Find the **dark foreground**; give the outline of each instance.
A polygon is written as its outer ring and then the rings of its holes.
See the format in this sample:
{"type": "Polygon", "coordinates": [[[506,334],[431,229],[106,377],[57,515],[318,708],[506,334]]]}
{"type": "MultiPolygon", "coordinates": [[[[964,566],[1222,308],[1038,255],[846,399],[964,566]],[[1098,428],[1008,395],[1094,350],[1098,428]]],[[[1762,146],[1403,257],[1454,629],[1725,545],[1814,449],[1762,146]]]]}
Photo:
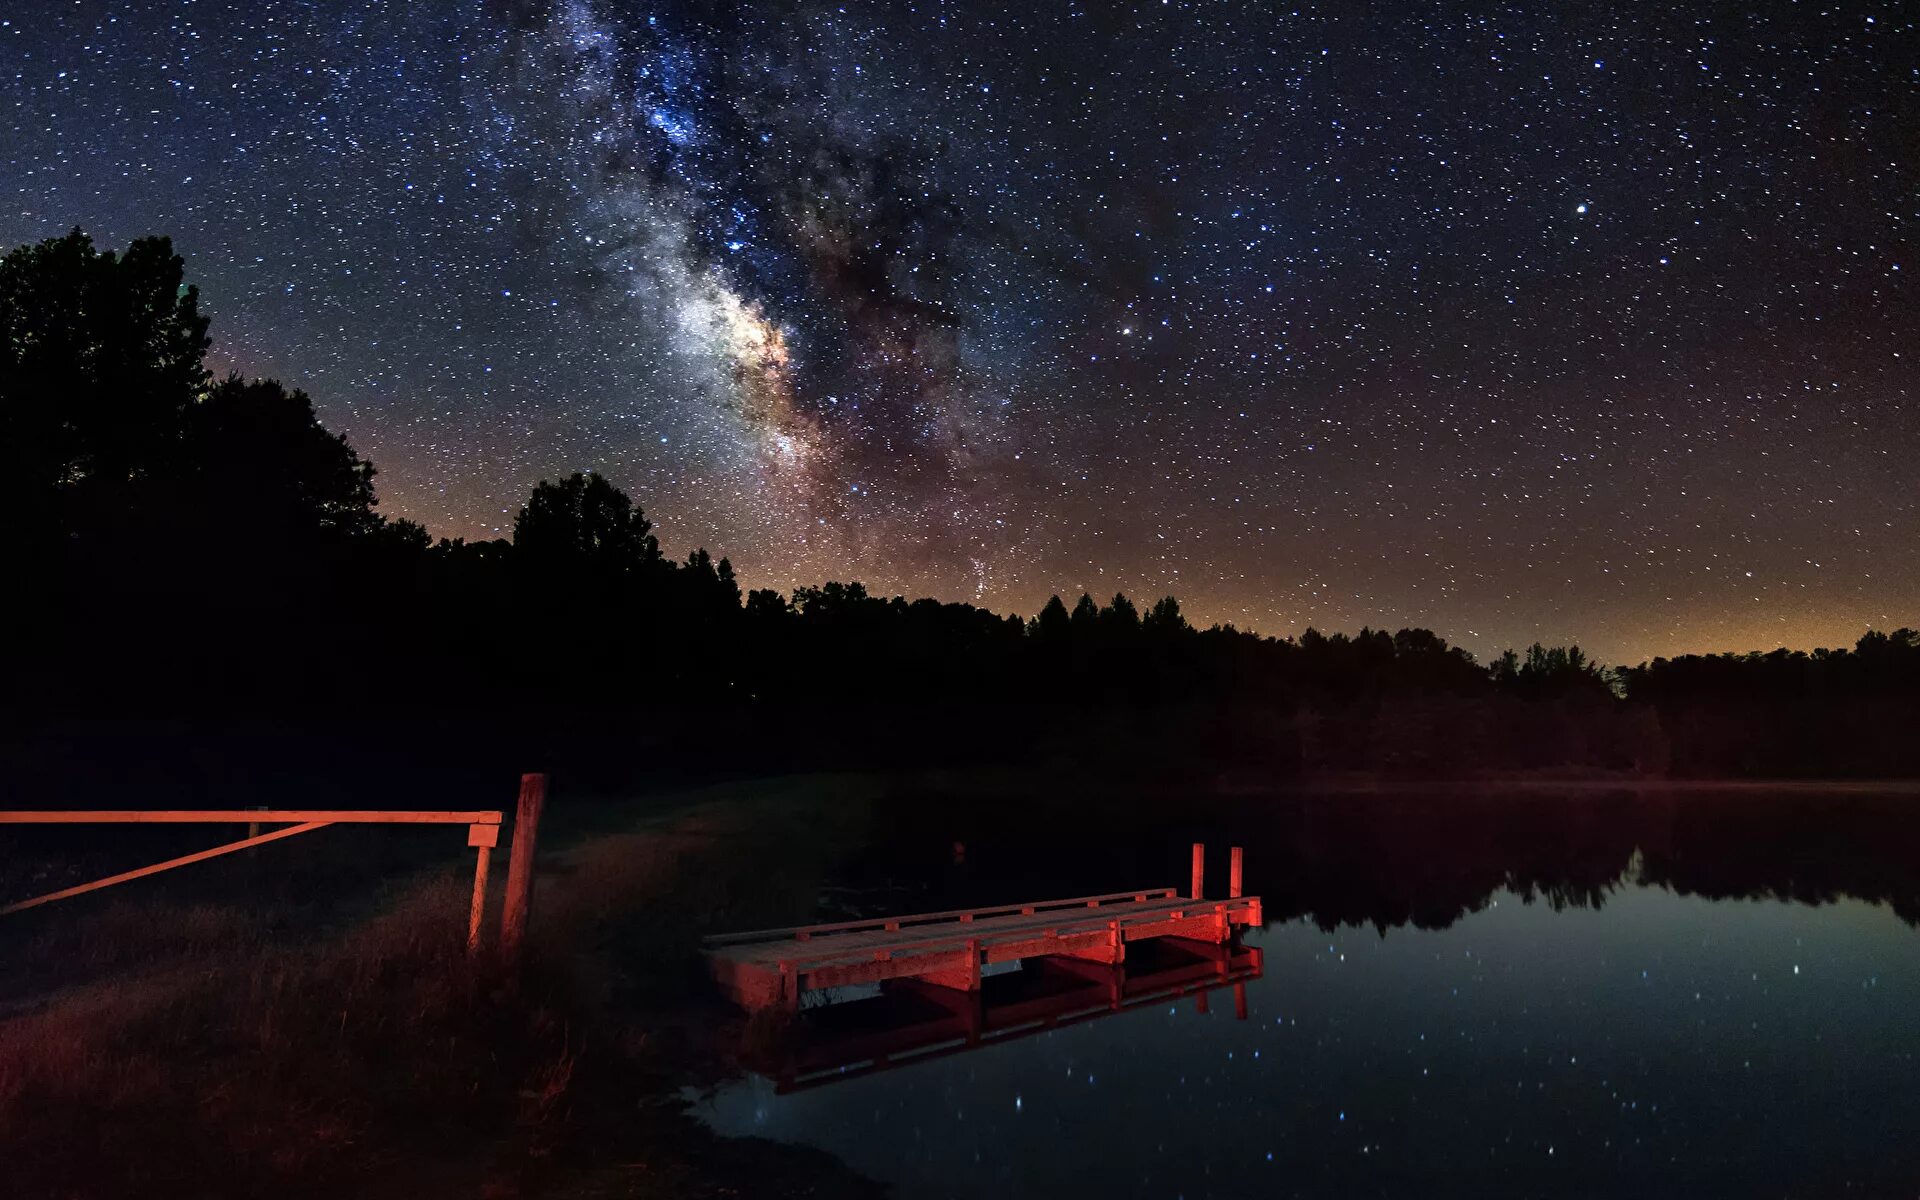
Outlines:
{"type": "MultiPolygon", "coordinates": [[[[494,964],[469,962],[463,943],[470,859],[444,830],[333,829],[6,920],[0,993],[0,1157],[6,1164],[8,1197],[232,1196],[860,1196],[876,1189],[817,1151],[717,1137],[690,1119],[677,1089],[718,1078],[742,1033],[740,1022],[707,1001],[692,945],[707,922],[767,920],[811,904],[836,822],[816,807],[819,788],[755,788],[751,811],[723,796],[682,797],[648,808],[606,802],[557,818],[537,886],[529,959],[515,987],[494,964]]],[[[57,887],[81,852],[71,833],[14,830],[3,853],[9,894],[57,887]]],[[[164,830],[121,855],[157,859],[166,838],[218,837],[164,830]]]]}
{"type": "MultiPolygon", "coordinates": [[[[1342,1195],[1398,1192],[1584,1194],[1603,1176],[1654,1194],[1883,1194],[1920,1173],[1904,1131],[1920,1123],[1912,1092],[1920,840],[1914,793],[1891,787],[1800,791],[1424,788],[1206,797],[1040,776],[919,776],[736,783],[635,800],[556,790],[554,831],[538,885],[533,957],[517,990],[461,954],[464,856],[439,842],[402,845],[336,829],[1,925],[0,1152],[17,1196],[213,1195],[857,1195],[885,1182],[910,1195],[1342,1195]],[[1183,883],[1191,842],[1246,849],[1248,890],[1266,899],[1258,974],[1237,958],[1245,1020],[1224,988],[1201,1014],[1192,995],[946,1057],[860,1072],[786,1096],[736,1063],[777,1061],[782,1039],[716,1004],[694,950],[703,931],[1183,883]]],[[[85,847],[12,839],[4,848],[8,896],[61,884],[85,847]]],[[[1141,980],[1185,980],[1180,963],[1141,964],[1141,980]]],[[[1025,1004],[1046,979],[997,984],[1025,1004]]],[[[826,1015],[870,1038],[853,1009],[826,1015]]]]}

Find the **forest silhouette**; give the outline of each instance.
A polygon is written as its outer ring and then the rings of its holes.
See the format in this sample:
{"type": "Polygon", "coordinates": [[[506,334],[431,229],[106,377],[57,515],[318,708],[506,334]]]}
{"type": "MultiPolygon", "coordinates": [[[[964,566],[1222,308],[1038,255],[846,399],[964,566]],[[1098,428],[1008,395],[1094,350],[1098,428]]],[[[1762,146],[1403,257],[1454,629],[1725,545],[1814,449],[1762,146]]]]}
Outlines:
{"type": "Polygon", "coordinates": [[[1234,767],[1281,775],[1361,771],[1432,777],[1509,772],[1699,776],[1920,776],[1920,634],[1868,632],[1852,649],[1690,656],[1609,670],[1573,647],[1510,651],[1488,666],[1424,628],[1276,637],[1188,623],[1176,599],[1052,598],[1031,620],[957,603],[872,595],[857,581],[743,593],[728,560],[698,549],[681,562],[665,555],[642,508],[597,474],[541,481],[516,515],[511,540],[434,540],[421,525],[377,512],[373,466],[321,425],[306,394],[275,381],[210,375],[208,322],[167,238],[142,238],[117,255],[78,232],[11,251],[0,263],[0,487],[13,521],[17,614],[4,698],[16,728],[80,721],[255,721],[479,731],[491,747],[546,758],[672,755],[738,769],[966,762],[1087,762],[1113,769],[1234,767]]]}

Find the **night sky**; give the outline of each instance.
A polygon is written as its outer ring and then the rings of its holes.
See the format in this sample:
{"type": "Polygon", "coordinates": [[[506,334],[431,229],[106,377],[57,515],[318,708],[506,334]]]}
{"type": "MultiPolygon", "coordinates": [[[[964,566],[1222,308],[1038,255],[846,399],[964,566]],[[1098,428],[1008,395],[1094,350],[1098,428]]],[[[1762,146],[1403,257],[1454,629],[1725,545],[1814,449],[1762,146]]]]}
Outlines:
{"type": "Polygon", "coordinates": [[[1865,628],[1920,623],[1920,417],[1912,234],[1920,204],[1920,58],[1912,7],[1889,4],[1664,4],[805,3],[0,0],[0,244],[86,229],[103,245],[170,233],[212,317],[216,367],[287,380],[379,467],[382,508],[450,537],[499,535],[538,478],[597,469],[645,506],[669,551],[729,554],[749,587],[841,580],[1031,614],[1051,592],[1181,596],[1190,617],[1277,633],[1423,624],[1483,655],[1511,643],[1578,641],[1609,662],[1704,649],[1849,644],[1865,628]]]}

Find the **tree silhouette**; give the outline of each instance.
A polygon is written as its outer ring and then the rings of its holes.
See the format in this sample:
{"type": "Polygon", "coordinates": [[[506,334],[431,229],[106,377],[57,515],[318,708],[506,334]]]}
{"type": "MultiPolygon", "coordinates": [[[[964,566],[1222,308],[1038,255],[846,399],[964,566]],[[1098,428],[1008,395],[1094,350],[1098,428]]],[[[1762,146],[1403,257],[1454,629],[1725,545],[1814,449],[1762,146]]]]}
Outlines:
{"type": "Polygon", "coordinates": [[[756,620],[767,621],[782,619],[789,615],[790,611],[787,600],[779,591],[772,589],[754,589],[748,594],[745,606],[746,612],[756,620]]]}
{"type": "Polygon", "coordinates": [[[1171,636],[1188,632],[1190,627],[1181,612],[1178,600],[1170,595],[1157,601],[1142,620],[1142,629],[1157,636],[1171,636]]]}
{"type": "Polygon", "coordinates": [[[680,573],[694,609],[735,609],[741,605],[741,592],[730,561],[724,557],[716,563],[706,549],[700,548],[692,552],[680,573]]]}
{"type": "Polygon", "coordinates": [[[541,480],[515,518],[513,542],[517,554],[534,569],[569,569],[586,571],[606,578],[635,577],[659,569],[663,560],[651,524],[631,500],[596,473],[575,473],[557,483],[541,480]]]}
{"type": "Polygon", "coordinates": [[[1517,694],[1532,698],[1555,698],[1573,695],[1610,696],[1614,676],[1606,667],[1591,661],[1578,646],[1548,648],[1538,642],[1530,645],[1523,660],[1509,648],[1491,667],[1489,674],[1496,684],[1517,694]]]}
{"type": "Polygon", "coordinates": [[[1084,593],[1077,602],[1070,615],[1071,626],[1077,636],[1086,636],[1099,626],[1100,608],[1089,594],[1084,593]]]}
{"type": "Polygon", "coordinates": [[[0,483],[28,534],[57,529],[69,534],[83,531],[98,514],[132,504],[127,491],[177,459],[184,413],[206,390],[207,319],[199,314],[197,289],[183,286],[184,265],[165,238],[139,239],[121,256],[97,250],[78,229],[65,237],[18,248],[0,259],[0,483]]]}
{"type": "Polygon", "coordinates": [[[1031,632],[1038,640],[1055,645],[1064,644],[1071,634],[1072,620],[1061,598],[1057,594],[1052,596],[1032,622],[1031,632]]]}
{"type": "Polygon", "coordinates": [[[373,465],[360,459],[343,436],[329,433],[317,419],[307,394],[271,380],[247,382],[230,375],[185,413],[182,476],[196,503],[207,509],[219,508],[254,532],[285,537],[321,536],[350,537],[369,534],[381,526],[374,510],[373,465]],[[247,498],[243,506],[231,503],[237,497],[247,498]]]}
{"type": "Polygon", "coordinates": [[[1101,626],[1110,636],[1123,638],[1138,633],[1140,629],[1140,618],[1137,608],[1124,594],[1116,593],[1109,605],[1100,612],[1101,626]]]}

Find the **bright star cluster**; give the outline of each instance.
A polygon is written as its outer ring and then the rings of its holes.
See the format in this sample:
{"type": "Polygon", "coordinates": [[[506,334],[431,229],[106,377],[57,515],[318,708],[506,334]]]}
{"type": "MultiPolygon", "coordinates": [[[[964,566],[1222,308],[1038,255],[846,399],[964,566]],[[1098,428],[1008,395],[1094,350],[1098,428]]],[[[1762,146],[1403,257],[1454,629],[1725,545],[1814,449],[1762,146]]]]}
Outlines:
{"type": "Polygon", "coordinates": [[[662,0],[138,0],[0,6],[0,241],[12,245],[84,227],[103,245],[171,233],[205,295],[220,365],[298,384],[379,468],[383,507],[449,537],[501,535],[535,480],[597,469],[643,504],[671,549],[730,554],[748,585],[785,588],[835,578],[1031,613],[1051,592],[1180,596],[1190,616],[1273,632],[1418,623],[1476,650],[1576,639],[1611,661],[1708,648],[1848,643],[1865,627],[1920,623],[1920,421],[1911,233],[1916,216],[1914,20],[1900,5],[1365,6],[1195,2],[1137,4],[662,0]]]}

